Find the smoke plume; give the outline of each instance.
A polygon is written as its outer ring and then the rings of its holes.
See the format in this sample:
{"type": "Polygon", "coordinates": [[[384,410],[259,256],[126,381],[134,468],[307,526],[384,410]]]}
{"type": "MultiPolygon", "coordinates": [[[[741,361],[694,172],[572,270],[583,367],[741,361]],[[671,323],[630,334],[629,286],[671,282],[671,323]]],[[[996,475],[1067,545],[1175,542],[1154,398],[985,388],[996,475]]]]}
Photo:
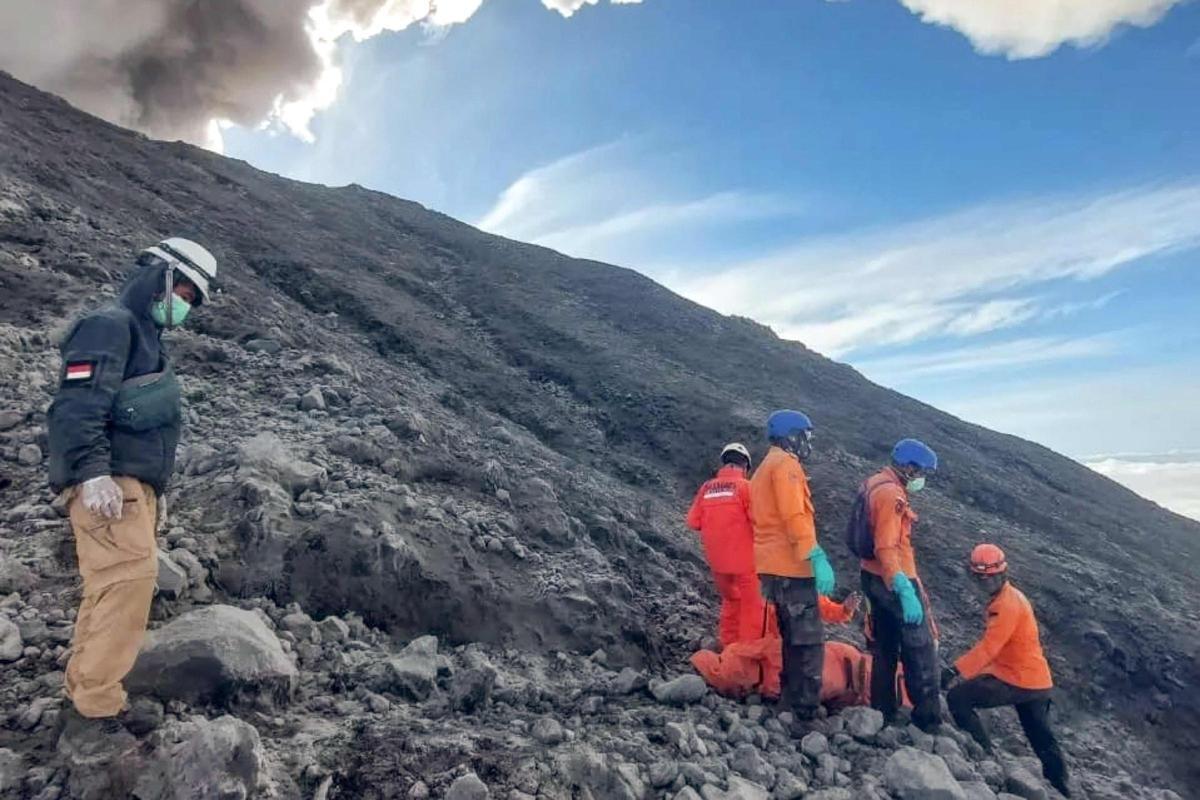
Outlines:
{"type": "MultiPolygon", "coordinates": [[[[417,23],[437,29],[467,21],[484,0],[4,0],[0,5],[0,68],[23,80],[57,94],[92,114],[159,139],[181,139],[220,150],[222,123],[251,127],[279,123],[306,140],[313,114],[335,101],[342,77],[336,62],[336,40],[347,34],[360,41],[386,31],[399,31],[417,23]]],[[[590,0],[541,0],[545,6],[568,16],[590,0]]]]}

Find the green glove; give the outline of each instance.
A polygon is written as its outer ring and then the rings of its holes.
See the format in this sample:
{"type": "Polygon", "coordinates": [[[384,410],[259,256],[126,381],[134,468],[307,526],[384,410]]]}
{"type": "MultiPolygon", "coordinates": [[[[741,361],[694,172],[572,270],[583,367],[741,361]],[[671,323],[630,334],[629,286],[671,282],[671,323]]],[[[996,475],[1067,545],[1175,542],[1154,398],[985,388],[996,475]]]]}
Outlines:
{"type": "Polygon", "coordinates": [[[923,624],[924,619],[924,612],[914,586],[908,576],[903,573],[897,573],[894,577],[892,583],[892,589],[898,596],[901,603],[904,624],[917,625],[923,624]]]}
{"type": "Polygon", "coordinates": [[[834,571],[823,549],[818,544],[809,554],[809,559],[812,564],[817,591],[820,595],[828,597],[833,593],[836,587],[836,579],[834,571]]]}

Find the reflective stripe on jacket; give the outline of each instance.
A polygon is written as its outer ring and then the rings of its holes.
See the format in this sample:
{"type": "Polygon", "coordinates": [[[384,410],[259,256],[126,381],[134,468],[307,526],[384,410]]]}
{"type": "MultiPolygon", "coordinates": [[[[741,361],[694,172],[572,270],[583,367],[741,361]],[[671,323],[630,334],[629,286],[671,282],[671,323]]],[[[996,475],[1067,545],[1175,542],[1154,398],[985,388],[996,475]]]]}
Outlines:
{"type": "Polygon", "coordinates": [[[700,533],[705,554],[713,573],[743,574],[754,572],[753,532],[750,513],[750,483],[742,469],[727,464],[719,470],[717,476],[701,485],[687,514],[687,525],[700,533]]]}

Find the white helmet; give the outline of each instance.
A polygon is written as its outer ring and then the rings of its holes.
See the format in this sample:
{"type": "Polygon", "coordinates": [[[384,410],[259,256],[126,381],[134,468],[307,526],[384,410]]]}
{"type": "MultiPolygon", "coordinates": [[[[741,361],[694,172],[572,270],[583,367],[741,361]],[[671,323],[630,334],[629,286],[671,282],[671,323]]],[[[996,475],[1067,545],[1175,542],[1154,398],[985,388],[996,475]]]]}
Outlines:
{"type": "Polygon", "coordinates": [[[749,450],[741,443],[734,442],[728,444],[722,449],[721,454],[722,461],[727,453],[734,452],[743,456],[746,461],[748,470],[752,465],[752,459],[749,450]]]}
{"type": "Polygon", "coordinates": [[[201,245],[184,238],[172,237],[142,251],[143,255],[148,254],[164,260],[174,269],[186,276],[196,287],[203,302],[210,300],[212,288],[211,283],[216,280],[217,262],[213,255],[201,245]]]}

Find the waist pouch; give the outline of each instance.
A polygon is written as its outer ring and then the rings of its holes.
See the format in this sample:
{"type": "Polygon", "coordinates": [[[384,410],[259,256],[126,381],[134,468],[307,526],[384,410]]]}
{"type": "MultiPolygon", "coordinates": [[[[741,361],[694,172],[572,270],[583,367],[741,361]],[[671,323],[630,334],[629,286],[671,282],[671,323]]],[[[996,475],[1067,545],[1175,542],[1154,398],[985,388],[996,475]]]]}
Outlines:
{"type": "Polygon", "coordinates": [[[169,363],[162,371],[134,377],[122,383],[114,401],[112,416],[114,426],[126,431],[139,432],[162,428],[178,423],[181,418],[181,389],[169,363]]]}

